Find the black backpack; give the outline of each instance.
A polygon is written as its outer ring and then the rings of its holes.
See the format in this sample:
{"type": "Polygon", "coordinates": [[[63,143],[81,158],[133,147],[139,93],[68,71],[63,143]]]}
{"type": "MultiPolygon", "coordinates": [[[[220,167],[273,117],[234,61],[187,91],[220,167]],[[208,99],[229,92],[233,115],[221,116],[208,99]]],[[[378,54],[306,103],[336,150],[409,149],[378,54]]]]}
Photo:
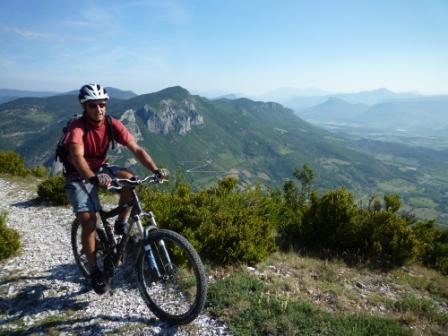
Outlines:
{"type": "MultiPolygon", "coordinates": [[[[69,149],[64,145],[70,125],[74,121],[84,117],[84,116],[79,117],[76,115],[69,120],[64,128],[62,129],[63,133],[58,142],[56,147],[55,156],[52,175],[56,175],[60,169],[54,167],[62,164],[63,168],[62,170],[65,177],[72,172],[76,172],[76,168],[70,163],[68,159],[69,153],[69,149]]],[[[115,150],[116,146],[116,143],[114,135],[114,131],[112,123],[112,118],[108,115],[106,115],[106,125],[109,141],[109,143],[112,142],[112,150],[115,150]]],[[[86,126],[83,138],[85,138],[88,131],[86,126]]]]}

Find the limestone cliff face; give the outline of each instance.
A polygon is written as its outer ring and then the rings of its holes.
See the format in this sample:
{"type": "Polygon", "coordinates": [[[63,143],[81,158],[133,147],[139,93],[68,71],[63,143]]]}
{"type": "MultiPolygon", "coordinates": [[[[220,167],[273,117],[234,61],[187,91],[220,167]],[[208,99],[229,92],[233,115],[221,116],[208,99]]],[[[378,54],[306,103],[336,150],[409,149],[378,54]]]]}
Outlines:
{"type": "MultiPolygon", "coordinates": [[[[136,122],[135,112],[133,109],[129,109],[124,112],[120,118],[120,120],[132,134],[137,142],[140,141],[144,140],[142,133],[136,122]]],[[[116,146],[115,150],[112,155],[116,155],[120,156],[123,152],[123,147],[122,145],[117,143],[116,146]]],[[[126,163],[125,166],[129,168],[131,166],[126,163]]],[[[112,143],[109,148],[110,150],[112,145],[112,143]]]]}
{"type": "Polygon", "coordinates": [[[138,126],[136,122],[135,113],[136,112],[132,109],[128,109],[130,110],[125,111],[120,118],[120,120],[134,136],[137,142],[143,140],[143,137],[139,127],[138,126]]]}
{"type": "Polygon", "coordinates": [[[167,135],[171,130],[182,135],[186,134],[195,126],[204,125],[204,118],[198,112],[193,102],[187,99],[177,102],[171,99],[164,99],[159,102],[159,106],[157,106],[157,110],[146,104],[140,112],[142,117],[145,121],[148,129],[150,132],[167,135]]]}

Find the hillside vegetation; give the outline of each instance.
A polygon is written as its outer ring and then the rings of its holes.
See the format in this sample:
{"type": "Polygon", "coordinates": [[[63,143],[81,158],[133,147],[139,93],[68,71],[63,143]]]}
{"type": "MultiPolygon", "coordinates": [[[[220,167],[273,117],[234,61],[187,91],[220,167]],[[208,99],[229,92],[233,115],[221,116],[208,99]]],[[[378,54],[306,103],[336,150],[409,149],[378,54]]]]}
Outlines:
{"type": "Polygon", "coordinates": [[[346,335],[348,327],[353,335],[387,334],[392,335],[412,335],[411,328],[435,335],[446,334],[448,289],[446,285],[448,241],[448,231],[439,230],[429,221],[422,222],[399,212],[400,200],[398,195],[388,195],[382,199],[373,199],[367,205],[355,204],[353,197],[345,188],[330,190],[319,196],[313,188],[314,172],[308,165],[294,171],[295,181],[286,182],[281,191],[268,192],[258,189],[239,190],[235,178],[224,178],[216,185],[195,191],[180,175],[169,189],[142,188],[139,193],[146,209],[154,211],[160,225],[180,232],[192,242],[208,266],[208,272],[213,279],[207,309],[226,322],[234,333],[240,335],[272,334],[276,335],[293,334],[298,330],[304,335],[323,334],[346,335]],[[422,268],[419,264],[436,269],[439,273],[422,268]]]}
{"type": "Polygon", "coordinates": [[[7,213],[0,213],[0,261],[1,261],[14,255],[19,251],[20,247],[20,237],[18,232],[8,227],[6,223],[7,221],[7,213]]]}
{"type": "Polygon", "coordinates": [[[301,170],[296,170],[295,174],[300,183],[286,182],[282,192],[264,193],[258,189],[240,191],[236,189],[236,180],[232,178],[222,179],[217,186],[194,192],[188,184],[180,182],[169,192],[146,189],[141,191],[142,200],[146,206],[153,208],[160,225],[182,233],[192,242],[204,258],[217,265],[247,263],[251,264],[264,260],[272,251],[293,249],[311,252],[326,258],[342,258],[349,264],[368,265],[375,268],[386,269],[404,265],[412,261],[419,261],[448,275],[448,230],[438,230],[432,221],[419,221],[406,213],[400,214],[400,197],[394,194],[386,195],[383,200],[373,199],[364,206],[356,204],[353,196],[344,188],[328,191],[321,196],[311,189],[313,172],[307,165],[301,170]]]}
{"type": "MultiPolygon", "coordinates": [[[[433,221],[419,221],[408,213],[399,213],[401,202],[398,194],[386,194],[383,200],[372,197],[366,205],[355,203],[354,196],[343,187],[325,192],[321,197],[314,189],[313,184],[315,176],[313,171],[307,164],[301,169],[295,168],[294,175],[297,182],[285,181],[282,191],[273,190],[266,192],[259,188],[238,190],[236,178],[230,177],[221,179],[218,185],[195,191],[180,176],[171,191],[155,190],[146,187],[140,191],[143,204],[154,208],[161,225],[179,232],[186,236],[209,262],[219,265],[260,262],[277,249],[301,249],[313,252],[325,252],[325,257],[344,257],[348,263],[368,263],[374,267],[387,268],[404,265],[408,261],[420,261],[448,275],[448,231],[436,228],[433,221]]],[[[38,194],[41,199],[56,204],[67,204],[64,188],[64,179],[58,176],[48,178],[38,185],[38,194]]],[[[0,152],[0,173],[24,176],[36,171],[41,175],[44,171],[26,169],[20,156],[12,152],[0,152]]]]}
{"type": "Polygon", "coordinates": [[[431,221],[418,222],[411,216],[399,213],[400,199],[398,195],[386,195],[383,200],[373,199],[365,206],[355,204],[353,196],[343,188],[328,191],[320,196],[312,189],[313,171],[306,166],[294,173],[299,183],[286,182],[282,192],[264,193],[258,189],[240,191],[236,189],[237,181],[232,178],[221,179],[218,185],[196,191],[180,179],[171,191],[160,191],[148,188],[141,190],[140,195],[145,207],[154,211],[160,225],[180,232],[191,241],[207,265],[216,282],[211,285],[207,309],[228,324],[232,332],[238,335],[413,335],[413,330],[434,335],[446,335],[448,322],[448,289],[446,278],[448,271],[448,230],[438,230],[431,221]],[[435,269],[440,273],[423,268],[419,264],[435,269]]]}
{"type": "MultiPolygon", "coordinates": [[[[190,93],[182,87],[172,87],[157,92],[135,96],[114,90],[107,110],[115,117],[121,119],[134,134],[139,143],[149,151],[159,164],[173,171],[179,168],[194,189],[210,186],[223,176],[236,176],[240,188],[247,188],[259,185],[268,189],[279,188],[295,168],[308,164],[316,174],[315,187],[321,191],[344,186],[359,199],[366,199],[373,194],[400,193],[404,207],[412,207],[419,219],[436,220],[438,224],[448,225],[448,211],[446,199],[448,184],[446,150],[436,150],[443,144],[435,138],[408,137],[392,141],[401,141],[400,145],[384,141],[389,139],[388,135],[361,128],[352,137],[339,133],[332,133],[314,126],[301,119],[292,111],[279,104],[256,101],[243,98],[210,100],[190,93]],[[368,135],[383,140],[373,143],[365,139],[368,135]],[[421,142],[421,147],[409,146],[417,141],[421,142]]],[[[71,117],[82,112],[74,92],[64,95],[45,97],[22,98],[0,105],[1,124],[0,149],[19,152],[29,166],[44,165],[48,168],[52,163],[55,147],[63,128],[71,117]]],[[[331,99],[326,103],[312,108],[310,113],[349,119],[364,113],[368,105],[350,104],[339,99],[331,99]]],[[[122,164],[131,157],[127,150],[120,150],[110,153],[110,163],[122,164]]],[[[431,106],[443,104],[444,100],[426,100],[422,99],[418,104],[418,111],[424,111],[425,101],[431,106]]],[[[413,102],[383,105],[391,109],[398,108],[406,110],[413,102]]],[[[134,166],[139,175],[146,173],[138,166],[134,166]]],[[[413,117],[409,122],[418,123],[413,117]]]]}
{"type": "MultiPolygon", "coordinates": [[[[243,98],[234,100],[226,99],[211,100],[191,94],[181,87],[173,87],[154,93],[141,95],[124,100],[112,98],[109,104],[109,113],[123,120],[129,128],[135,131],[139,142],[162,164],[172,170],[179,168],[185,173],[187,179],[197,188],[209,185],[219,177],[229,175],[237,176],[240,186],[245,187],[261,184],[270,187],[278,186],[288,177],[293,169],[306,163],[310,165],[319,177],[316,182],[322,189],[345,185],[353,191],[367,191],[379,181],[402,177],[411,177],[411,172],[404,172],[388,166],[361,152],[349,149],[330,133],[319,129],[298,118],[292,111],[278,104],[258,102],[243,98]],[[173,127],[169,122],[181,122],[180,130],[173,127]],[[200,118],[196,125],[192,123],[194,116],[200,118]]],[[[74,115],[82,112],[75,95],[62,95],[53,97],[23,98],[0,105],[1,124],[0,149],[14,150],[22,155],[28,165],[51,164],[55,146],[67,121],[74,115]]],[[[111,154],[111,162],[123,163],[129,156],[126,150],[111,154]]]]}

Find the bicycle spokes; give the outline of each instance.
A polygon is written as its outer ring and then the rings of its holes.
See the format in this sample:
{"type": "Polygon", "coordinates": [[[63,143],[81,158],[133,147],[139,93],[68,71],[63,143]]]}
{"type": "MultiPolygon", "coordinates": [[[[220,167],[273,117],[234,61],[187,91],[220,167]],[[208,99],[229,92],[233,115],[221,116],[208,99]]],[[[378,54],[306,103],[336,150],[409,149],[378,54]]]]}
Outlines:
{"type": "Polygon", "coordinates": [[[164,239],[148,239],[144,247],[145,253],[140,256],[138,262],[139,280],[140,288],[151,309],[158,316],[164,319],[177,323],[185,323],[198,314],[203,305],[206,285],[202,267],[195,252],[192,252],[192,247],[183,239],[178,238],[178,235],[166,231],[162,234],[164,239]],[[155,265],[152,264],[148,251],[151,251],[155,265]]]}

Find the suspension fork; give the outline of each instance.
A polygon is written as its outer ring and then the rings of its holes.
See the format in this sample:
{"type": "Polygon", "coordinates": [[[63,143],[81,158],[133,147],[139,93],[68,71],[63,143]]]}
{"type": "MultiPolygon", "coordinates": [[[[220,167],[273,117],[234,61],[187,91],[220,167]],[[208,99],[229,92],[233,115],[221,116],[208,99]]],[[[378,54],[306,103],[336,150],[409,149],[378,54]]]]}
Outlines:
{"type": "MultiPolygon", "coordinates": [[[[155,258],[156,252],[149,242],[148,243],[146,239],[150,231],[157,230],[157,225],[154,214],[151,212],[143,214],[149,218],[151,224],[145,231],[143,237],[145,237],[143,247],[151,268],[159,279],[162,276],[160,272],[159,266],[158,266],[155,258]]],[[[169,268],[169,271],[173,269],[170,257],[164,241],[161,239],[156,242],[157,244],[157,250],[162,259],[162,265],[161,265],[164,269],[169,268]]],[[[139,227],[143,228],[141,221],[139,227]]],[[[138,220],[140,221],[139,217],[138,220]]]]}

